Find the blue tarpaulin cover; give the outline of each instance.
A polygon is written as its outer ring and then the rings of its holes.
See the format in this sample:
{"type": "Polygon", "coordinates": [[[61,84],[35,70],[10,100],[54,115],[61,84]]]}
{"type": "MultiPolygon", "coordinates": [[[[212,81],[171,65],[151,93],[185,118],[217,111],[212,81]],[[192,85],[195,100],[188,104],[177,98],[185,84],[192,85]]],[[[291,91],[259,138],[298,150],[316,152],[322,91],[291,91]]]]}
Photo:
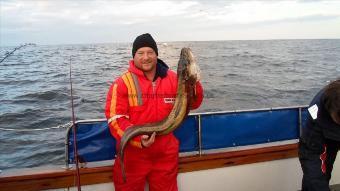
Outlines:
{"type": "MultiPolygon", "coordinates": [[[[287,108],[285,109],[267,110],[251,111],[204,114],[201,115],[201,130],[202,150],[224,148],[257,144],[286,140],[298,139],[299,135],[299,108],[287,108]]],[[[98,121],[94,122],[80,122],[75,125],[77,126],[78,154],[81,159],[87,162],[110,160],[115,158],[116,150],[115,148],[116,142],[110,133],[106,121],[98,121]]],[[[180,152],[191,152],[199,150],[198,115],[190,115],[174,133],[180,142],[180,152]]],[[[73,144],[73,131],[69,130],[68,163],[74,163],[73,144]]],[[[306,108],[302,108],[302,124],[305,123],[307,112],[306,108]]]]}

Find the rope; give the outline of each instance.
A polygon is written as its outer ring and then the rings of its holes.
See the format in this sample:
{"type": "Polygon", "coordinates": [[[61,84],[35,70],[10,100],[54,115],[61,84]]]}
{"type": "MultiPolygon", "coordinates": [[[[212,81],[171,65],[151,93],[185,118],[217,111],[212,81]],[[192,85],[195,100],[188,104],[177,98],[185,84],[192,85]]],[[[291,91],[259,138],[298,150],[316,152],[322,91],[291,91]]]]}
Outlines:
{"type": "Polygon", "coordinates": [[[7,131],[23,132],[38,131],[42,131],[54,129],[59,129],[68,128],[72,126],[73,124],[73,122],[71,121],[65,124],[60,125],[53,127],[45,128],[29,129],[19,129],[5,128],[1,128],[0,126],[0,130],[7,131]]]}

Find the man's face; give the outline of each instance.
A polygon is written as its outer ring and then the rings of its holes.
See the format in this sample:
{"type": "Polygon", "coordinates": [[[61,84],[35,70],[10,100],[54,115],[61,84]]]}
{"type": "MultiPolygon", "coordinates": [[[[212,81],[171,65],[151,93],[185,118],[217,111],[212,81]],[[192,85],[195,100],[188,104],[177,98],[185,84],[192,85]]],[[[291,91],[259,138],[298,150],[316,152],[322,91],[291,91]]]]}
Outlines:
{"type": "Polygon", "coordinates": [[[133,59],[136,67],[144,72],[150,72],[156,70],[157,59],[157,55],[155,51],[152,48],[148,47],[143,47],[138,49],[133,59]]]}

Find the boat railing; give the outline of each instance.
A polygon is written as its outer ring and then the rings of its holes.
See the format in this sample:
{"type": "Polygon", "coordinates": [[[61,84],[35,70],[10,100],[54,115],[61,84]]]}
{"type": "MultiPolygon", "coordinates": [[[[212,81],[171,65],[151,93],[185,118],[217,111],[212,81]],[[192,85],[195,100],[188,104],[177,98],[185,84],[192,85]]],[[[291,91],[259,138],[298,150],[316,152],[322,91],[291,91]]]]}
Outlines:
{"type": "MultiPolygon", "coordinates": [[[[227,111],[196,113],[191,113],[179,128],[175,130],[174,134],[180,141],[180,156],[192,156],[229,151],[231,151],[297,142],[307,113],[307,105],[301,105],[299,106],[283,107],[227,111]]],[[[110,134],[106,119],[92,119],[88,120],[76,120],[78,153],[81,163],[102,161],[114,160],[116,156],[116,142],[110,134]]],[[[71,127],[67,129],[65,141],[65,164],[68,169],[70,164],[74,164],[73,144],[73,132],[71,127]]]]}
{"type": "MultiPolygon", "coordinates": [[[[182,173],[219,168],[225,168],[240,165],[253,164],[278,160],[284,163],[288,159],[297,157],[298,153],[298,146],[297,144],[301,129],[306,120],[307,114],[307,106],[296,106],[292,107],[270,108],[251,110],[243,110],[216,112],[198,113],[190,114],[179,128],[175,130],[174,134],[180,140],[180,155],[178,165],[178,172],[182,173]]],[[[77,142],[80,166],[80,179],[83,186],[97,184],[112,182],[112,166],[115,155],[116,141],[112,137],[105,119],[95,119],[91,120],[80,120],[76,122],[75,128],[77,128],[77,142]]],[[[66,136],[65,143],[66,156],[65,157],[66,168],[60,168],[60,166],[41,168],[34,168],[27,170],[20,169],[19,171],[9,172],[2,172],[0,176],[0,190],[11,190],[15,191],[26,190],[30,191],[62,188],[66,188],[75,186],[75,176],[73,146],[73,135],[72,127],[68,127],[66,136]]]]}

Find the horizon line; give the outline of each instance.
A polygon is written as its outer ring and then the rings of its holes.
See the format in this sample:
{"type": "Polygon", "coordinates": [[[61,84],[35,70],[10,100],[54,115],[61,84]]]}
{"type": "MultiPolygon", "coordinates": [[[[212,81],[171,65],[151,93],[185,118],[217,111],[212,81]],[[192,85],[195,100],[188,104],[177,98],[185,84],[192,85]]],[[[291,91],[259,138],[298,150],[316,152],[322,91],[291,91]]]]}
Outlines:
{"type": "MultiPolygon", "coordinates": [[[[156,41],[158,43],[167,43],[186,42],[214,42],[233,41],[270,41],[289,40],[340,40],[340,38],[275,38],[271,39],[230,39],[210,40],[184,40],[156,41]]],[[[18,44],[6,44],[4,45],[0,44],[0,47],[13,47],[29,43],[33,43],[37,45],[38,46],[42,46],[61,45],[79,45],[98,44],[118,44],[123,43],[121,44],[134,43],[131,41],[132,42],[121,41],[122,42],[118,41],[114,42],[83,42],[63,43],[47,43],[41,44],[33,42],[25,42],[18,44]]]]}

